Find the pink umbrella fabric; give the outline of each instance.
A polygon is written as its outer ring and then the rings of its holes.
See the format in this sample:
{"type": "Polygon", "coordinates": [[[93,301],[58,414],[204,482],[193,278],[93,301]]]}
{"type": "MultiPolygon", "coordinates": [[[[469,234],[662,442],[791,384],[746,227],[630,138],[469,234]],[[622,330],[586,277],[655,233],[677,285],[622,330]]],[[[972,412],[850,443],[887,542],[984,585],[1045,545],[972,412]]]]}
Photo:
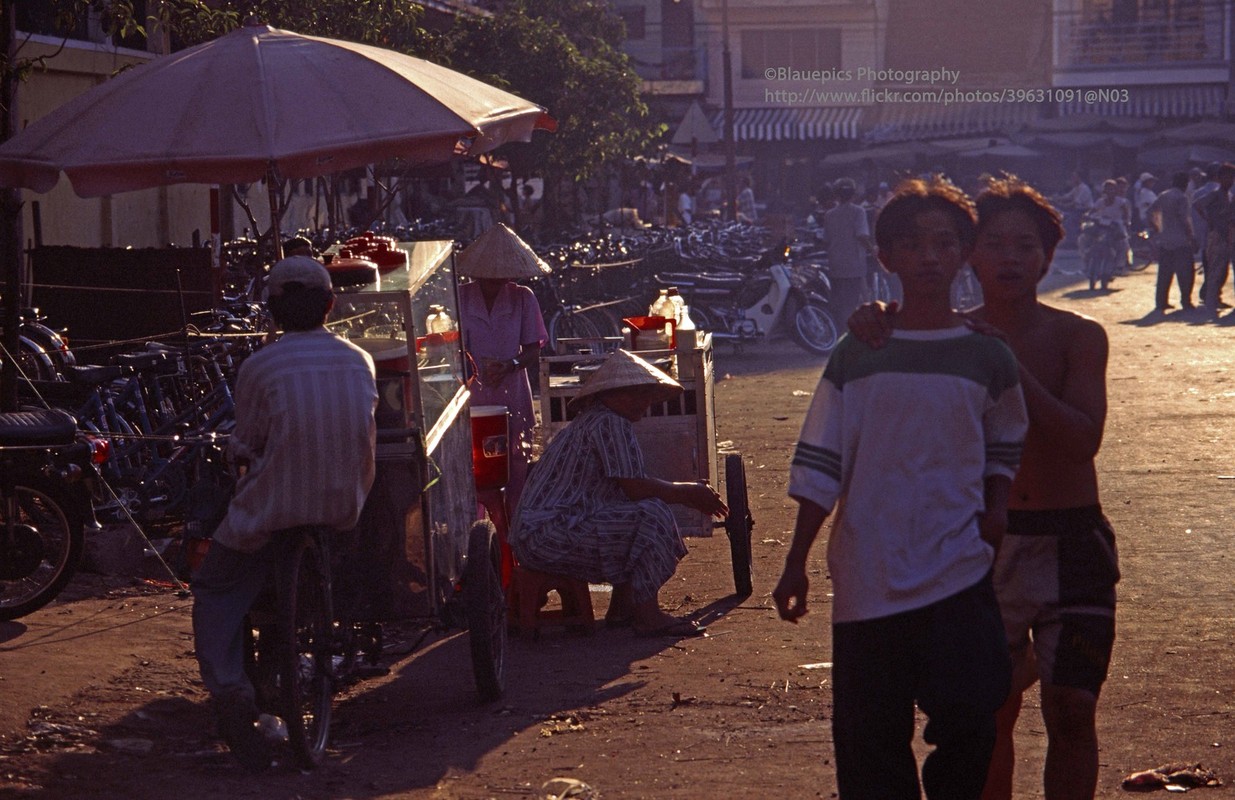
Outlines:
{"type": "Polygon", "coordinates": [[[78,196],[89,197],[178,183],[252,183],[274,171],[283,178],[312,177],[398,157],[417,163],[436,163],[488,151],[508,141],[528,141],[536,128],[551,130],[556,126],[541,107],[439,65],[380,48],[253,25],[130,70],[85,93],[38,120],[0,146],[0,185],[48,192],[64,171],[78,196]]]}

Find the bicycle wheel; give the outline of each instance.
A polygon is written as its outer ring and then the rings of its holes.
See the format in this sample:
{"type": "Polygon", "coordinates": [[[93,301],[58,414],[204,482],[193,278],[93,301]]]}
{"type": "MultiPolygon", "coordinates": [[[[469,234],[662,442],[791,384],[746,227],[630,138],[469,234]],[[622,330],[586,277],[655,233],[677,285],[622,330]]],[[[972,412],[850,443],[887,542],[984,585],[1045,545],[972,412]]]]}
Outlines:
{"type": "Polygon", "coordinates": [[[794,339],[801,347],[814,354],[827,356],[835,347],[839,337],[836,326],[825,306],[815,301],[805,301],[797,300],[789,309],[790,330],[794,339]]]}
{"type": "Polygon", "coordinates": [[[1131,271],[1142,271],[1156,261],[1155,247],[1147,232],[1142,231],[1133,235],[1130,243],[1132,252],[1131,271]]]}
{"type": "Polygon", "coordinates": [[[13,620],[35,611],[53,600],[74,575],[80,563],[83,547],[83,521],[67,501],[61,488],[49,482],[36,478],[11,487],[11,495],[0,499],[0,586],[0,620],[13,620]]]}
{"type": "Polygon", "coordinates": [[[302,768],[311,769],[320,763],[328,743],[332,709],[332,603],[328,559],[315,538],[309,534],[300,534],[282,565],[278,583],[278,677],[282,714],[295,760],[302,768]]]}
{"type": "Polygon", "coordinates": [[[504,668],[508,632],[506,603],[501,583],[501,555],[500,544],[493,523],[483,520],[475,522],[468,535],[468,559],[463,582],[464,603],[475,681],[482,702],[493,702],[504,695],[504,668]]]}
{"type": "Polygon", "coordinates": [[[730,509],[724,525],[729,539],[736,596],[747,597],[753,593],[752,568],[751,532],[754,522],[749,510],[746,476],[741,454],[731,453],[725,456],[726,503],[730,509]]]}

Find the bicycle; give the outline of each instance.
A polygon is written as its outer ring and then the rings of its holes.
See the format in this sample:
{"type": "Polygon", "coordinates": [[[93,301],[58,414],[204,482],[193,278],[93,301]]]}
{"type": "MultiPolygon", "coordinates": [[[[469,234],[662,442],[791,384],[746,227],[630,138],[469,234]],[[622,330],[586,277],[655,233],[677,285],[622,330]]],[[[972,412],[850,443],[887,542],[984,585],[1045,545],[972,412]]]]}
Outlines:
{"type": "Polygon", "coordinates": [[[1115,223],[1103,223],[1090,217],[1083,222],[1078,244],[1091,291],[1100,285],[1103,290],[1107,289],[1111,280],[1114,276],[1118,265],[1126,262],[1120,242],[1123,238],[1115,223]]]}
{"type": "MultiPolygon", "coordinates": [[[[308,770],[320,765],[329,743],[334,694],[338,687],[358,674],[361,659],[374,666],[381,651],[381,624],[351,620],[347,609],[336,608],[331,539],[339,533],[321,526],[304,526],[276,532],[275,540],[281,543],[272,579],[249,613],[246,625],[246,671],[254,687],[259,711],[282,720],[286,726],[287,743],[298,766],[308,770]]],[[[477,688],[483,702],[499,699],[504,692],[507,631],[505,596],[501,583],[501,547],[493,524],[487,521],[477,521],[468,533],[467,560],[459,585],[454,588],[452,610],[468,630],[477,688]]]]}

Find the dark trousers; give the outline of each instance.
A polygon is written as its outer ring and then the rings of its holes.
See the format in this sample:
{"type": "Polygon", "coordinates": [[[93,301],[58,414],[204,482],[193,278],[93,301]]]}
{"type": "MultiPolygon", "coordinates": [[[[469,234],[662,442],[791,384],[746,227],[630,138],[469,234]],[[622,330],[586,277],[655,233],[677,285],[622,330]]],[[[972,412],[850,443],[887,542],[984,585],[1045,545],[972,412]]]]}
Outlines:
{"type": "Polygon", "coordinates": [[[1186,308],[1193,307],[1192,293],[1195,277],[1195,270],[1191,247],[1185,246],[1162,251],[1159,258],[1156,291],[1156,308],[1165,309],[1169,302],[1169,290],[1173,278],[1177,282],[1182,307],[1186,308]]]}
{"type": "Polygon", "coordinates": [[[191,586],[194,599],[192,614],[196,654],[203,683],[213,697],[237,697],[252,703],[254,697],[254,688],[244,670],[244,620],[255,600],[266,586],[279,560],[294,540],[292,536],[276,536],[262,549],[254,553],[241,552],[213,542],[203,562],[194,573],[191,586]]]}
{"type": "Polygon", "coordinates": [[[877,619],[833,625],[834,713],[833,725],[839,794],[842,800],[916,800],[921,797],[913,744],[916,704],[928,718],[923,739],[936,747],[923,763],[921,784],[930,800],[964,800],[981,796],[996,737],[995,714],[1010,692],[1011,662],[998,607],[989,575],[974,586],[923,608],[877,619]]]}
{"type": "Polygon", "coordinates": [[[848,330],[849,318],[862,302],[864,293],[866,289],[866,277],[830,277],[831,289],[831,296],[829,302],[831,313],[839,332],[843,333],[848,330]]]}

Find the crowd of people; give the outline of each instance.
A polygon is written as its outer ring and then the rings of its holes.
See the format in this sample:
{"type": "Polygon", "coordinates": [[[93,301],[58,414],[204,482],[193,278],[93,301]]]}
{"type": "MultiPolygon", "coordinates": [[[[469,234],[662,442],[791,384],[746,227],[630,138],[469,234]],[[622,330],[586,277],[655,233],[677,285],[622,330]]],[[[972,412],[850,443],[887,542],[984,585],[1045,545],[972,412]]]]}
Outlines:
{"type": "MultiPolygon", "coordinates": [[[[839,182],[821,225],[833,247],[864,273],[868,251],[902,282],[903,302],[852,304],[849,328],[824,368],[792,457],[788,492],[799,508],[783,574],[772,595],[781,618],[796,623],[807,611],[809,550],[835,508],[826,552],[833,588],[834,739],[841,798],[952,798],[1010,798],[1012,782],[1012,733],[1025,691],[1038,681],[1048,742],[1044,779],[1047,798],[1093,796],[1097,777],[1096,707],[1112,654],[1118,562],[1113,531],[1101,509],[1094,461],[1105,425],[1107,337],[1094,320],[1043,304],[1036,292],[1065,233],[1060,214],[1038,191],[1015,178],[992,179],[975,198],[936,175],[872,195],[877,212],[858,204],[853,182],[839,182]],[[986,294],[984,306],[961,315],[951,306],[951,280],[969,263],[986,294]],[[912,749],[915,706],[929,718],[923,738],[934,747],[919,772],[912,749]]],[[[478,367],[472,385],[479,398],[514,409],[510,546],[521,565],[615,587],[605,622],[643,636],[696,637],[704,628],[660,609],[658,594],[687,552],[669,504],[723,517],[729,509],[706,481],[668,481],[649,474],[633,427],[654,405],[680,394],[683,386],[635,354],[619,350],[586,380],[571,405],[576,415],[529,471],[530,387],[526,376],[547,336],[533,296],[515,282],[545,268],[513,231],[499,225],[464,251],[459,261],[465,345],[478,367]]],[[[270,763],[241,661],[240,619],[279,552],[280,533],[297,525],[352,526],[373,475],[373,360],[323,327],[333,299],[328,272],[309,255],[293,255],[273,267],[268,287],[271,309],[286,334],[241,366],[233,454],[249,466],[195,583],[194,623],[201,674],[215,701],[221,732],[243,765],[260,770],[270,763]],[[332,441],[348,443],[348,469],[339,469],[338,448],[318,446],[307,434],[328,429],[332,441]],[[299,502],[266,487],[294,474],[299,502]],[[290,386],[336,399],[324,409],[290,386]],[[332,455],[319,465],[305,453],[332,455]]],[[[1186,180],[1151,198],[1153,180],[1141,180],[1143,215],[1159,231],[1165,270],[1178,279],[1195,246],[1194,208],[1207,225],[1211,269],[1229,257],[1231,164],[1211,169],[1216,189],[1189,194],[1186,180]]],[[[1216,297],[1221,277],[1214,271],[1206,299],[1216,297]]]]}
{"type": "MultiPolygon", "coordinates": [[[[1081,173],[1072,173],[1069,190],[1053,198],[1057,207],[1064,212],[1066,229],[1074,239],[1084,218],[1113,227],[1120,251],[1130,257],[1129,234],[1147,231],[1158,268],[1154,310],[1162,313],[1177,307],[1170,298],[1172,284],[1178,292],[1178,308],[1189,311],[1200,306],[1210,318],[1217,318],[1221,311],[1231,307],[1221,296],[1230,272],[1232,241],[1235,236],[1235,216],[1232,212],[1231,186],[1235,179],[1235,164],[1212,163],[1205,167],[1174,171],[1167,182],[1159,182],[1153,173],[1143,172],[1133,184],[1121,176],[1103,180],[1097,199],[1081,173]],[[1198,266],[1202,279],[1200,289],[1193,294],[1198,266]]],[[[1104,289],[1115,274],[1094,276],[1104,289]]]]}

